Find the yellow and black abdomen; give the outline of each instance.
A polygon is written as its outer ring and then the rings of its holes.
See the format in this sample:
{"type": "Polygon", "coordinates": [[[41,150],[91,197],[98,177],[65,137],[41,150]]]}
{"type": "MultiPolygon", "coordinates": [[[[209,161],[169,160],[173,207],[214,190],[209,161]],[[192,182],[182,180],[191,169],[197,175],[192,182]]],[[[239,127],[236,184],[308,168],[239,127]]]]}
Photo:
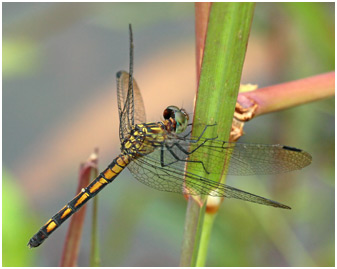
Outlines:
{"type": "Polygon", "coordinates": [[[164,129],[162,123],[149,123],[147,124],[140,124],[136,125],[130,130],[130,134],[126,137],[124,139],[122,143],[122,154],[115,158],[109,166],[94,180],[56,214],[31,238],[28,244],[31,247],[37,247],[58,227],[88,201],[97,194],[108,184],[114,180],[125,167],[129,164],[131,160],[141,157],[150,153],[164,141],[164,129]]]}
{"type": "Polygon", "coordinates": [[[94,180],[85,188],[83,188],[81,192],[66,205],[45,224],[30,240],[28,244],[29,247],[37,247],[55,230],[67,219],[77,211],[88,201],[102,190],[105,186],[113,181],[118,175],[129,163],[131,159],[131,155],[120,155],[114,159],[110,165],[94,180]]]}

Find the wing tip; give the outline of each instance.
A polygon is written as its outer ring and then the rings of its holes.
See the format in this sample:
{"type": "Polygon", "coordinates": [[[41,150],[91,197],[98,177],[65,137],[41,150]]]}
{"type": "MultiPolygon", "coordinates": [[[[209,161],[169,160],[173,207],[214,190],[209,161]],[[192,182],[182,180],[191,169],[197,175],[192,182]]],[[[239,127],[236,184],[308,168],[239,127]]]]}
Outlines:
{"type": "Polygon", "coordinates": [[[279,203],[278,206],[275,206],[279,208],[291,210],[292,208],[289,206],[282,204],[279,203]]]}
{"type": "Polygon", "coordinates": [[[127,71],[121,70],[117,72],[116,75],[116,76],[118,79],[122,77],[122,75],[126,73],[127,74],[129,73],[125,72],[127,71]]]}
{"type": "Polygon", "coordinates": [[[302,158],[302,163],[303,163],[299,169],[303,168],[311,164],[312,160],[312,155],[307,152],[303,150],[294,147],[286,146],[282,146],[282,148],[286,150],[300,153],[304,158],[302,158]]]}

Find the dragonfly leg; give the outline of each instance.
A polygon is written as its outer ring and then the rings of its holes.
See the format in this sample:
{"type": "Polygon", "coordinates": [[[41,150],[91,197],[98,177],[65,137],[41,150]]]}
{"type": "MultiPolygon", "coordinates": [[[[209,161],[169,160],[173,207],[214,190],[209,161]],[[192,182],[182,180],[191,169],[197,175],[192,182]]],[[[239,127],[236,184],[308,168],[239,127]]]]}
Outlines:
{"type": "Polygon", "coordinates": [[[190,130],[184,137],[183,135],[183,139],[187,138],[190,134],[191,136],[192,130],[190,130]]]}
{"type": "MultiPolygon", "coordinates": [[[[202,132],[199,137],[195,140],[195,143],[199,142],[203,136],[206,131],[208,127],[213,127],[217,125],[217,123],[213,124],[205,125],[205,126],[202,132]]],[[[213,140],[218,138],[218,136],[215,136],[217,137],[206,139],[207,140],[213,140]]]]}
{"type": "Polygon", "coordinates": [[[170,147],[167,145],[165,145],[166,148],[176,160],[165,164],[164,157],[164,149],[162,145],[161,150],[161,158],[160,156],[161,161],[161,165],[162,167],[169,166],[175,163],[179,162],[194,163],[198,163],[202,165],[204,170],[208,175],[209,173],[206,168],[203,162],[201,161],[195,161],[191,160],[181,159],[172,151],[172,147],[175,145],[182,151],[186,154],[188,154],[180,145],[175,143],[170,147]]]}
{"type": "MultiPolygon", "coordinates": [[[[188,155],[192,154],[193,153],[206,143],[206,142],[211,141],[217,139],[217,137],[213,137],[215,138],[208,138],[206,139],[201,143],[194,149],[192,151],[188,151],[183,148],[179,143],[174,143],[170,148],[174,147],[172,146],[177,146],[182,152],[188,155]]],[[[201,137],[200,137],[196,140],[191,140],[190,139],[191,143],[195,143],[199,142],[201,137]]]]}
{"type": "MultiPolygon", "coordinates": [[[[181,137],[182,138],[184,139],[191,135],[192,131],[192,128],[189,132],[188,130],[188,133],[181,137]]],[[[187,128],[188,127],[192,126],[192,123],[188,123],[190,124],[187,124],[187,128]]]]}
{"type": "MultiPolygon", "coordinates": [[[[217,125],[216,123],[211,125],[206,125],[200,136],[199,136],[197,140],[194,140],[197,142],[201,139],[208,127],[212,127],[217,125]]],[[[188,137],[192,132],[192,130],[190,130],[187,134],[182,137],[184,139],[188,137]]],[[[192,126],[192,123],[191,123],[186,126],[192,126]]],[[[218,137],[214,138],[215,139],[218,137]]]]}
{"type": "MultiPolygon", "coordinates": [[[[180,161],[180,162],[184,162],[197,163],[201,164],[205,173],[209,174],[209,172],[202,161],[198,161],[182,159],[174,153],[173,148],[175,146],[182,152],[187,155],[189,155],[195,152],[196,151],[206,143],[213,140],[217,139],[217,137],[213,137],[215,138],[207,138],[195,148],[191,151],[189,151],[184,148],[178,143],[174,143],[171,145],[165,144],[166,149],[168,150],[175,159],[176,160],[165,164],[164,157],[164,149],[162,144],[161,151],[161,166],[163,167],[171,165],[180,161]]],[[[208,127],[212,127],[218,124],[213,124],[211,125],[206,125],[200,136],[195,140],[190,140],[193,144],[199,142],[202,138],[204,134],[208,127]]],[[[187,137],[192,132],[190,132],[181,139],[183,139],[187,137]]]]}

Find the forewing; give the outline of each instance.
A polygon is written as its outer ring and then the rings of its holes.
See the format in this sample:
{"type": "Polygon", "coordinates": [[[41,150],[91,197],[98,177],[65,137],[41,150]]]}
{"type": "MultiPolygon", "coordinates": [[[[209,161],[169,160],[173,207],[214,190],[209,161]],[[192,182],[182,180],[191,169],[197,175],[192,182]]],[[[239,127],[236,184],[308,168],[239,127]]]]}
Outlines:
{"type": "Polygon", "coordinates": [[[146,118],[145,109],[142,97],[138,86],[134,78],[133,81],[133,87],[129,87],[129,73],[125,71],[119,71],[116,76],[117,76],[117,90],[118,108],[120,120],[120,140],[122,140],[129,132],[133,124],[143,123],[146,122],[146,118]]]}
{"type": "Polygon", "coordinates": [[[180,165],[184,165],[189,156],[194,160],[198,160],[193,165],[193,170],[205,172],[207,174],[218,174],[223,172],[218,167],[224,166],[223,162],[225,154],[229,159],[227,174],[244,176],[251,175],[261,175],[282,173],[300,169],[305,167],[311,163],[312,157],[307,152],[294,148],[281,145],[248,144],[242,143],[233,143],[216,140],[192,139],[173,139],[167,140],[164,149],[164,156],[165,164],[173,163],[173,167],[180,165]]]}

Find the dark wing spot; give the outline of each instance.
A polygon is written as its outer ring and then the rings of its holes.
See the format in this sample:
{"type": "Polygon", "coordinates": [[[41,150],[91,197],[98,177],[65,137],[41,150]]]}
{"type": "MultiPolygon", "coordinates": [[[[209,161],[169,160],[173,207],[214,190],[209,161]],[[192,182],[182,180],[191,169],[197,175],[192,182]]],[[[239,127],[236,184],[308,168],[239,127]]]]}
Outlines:
{"type": "Polygon", "coordinates": [[[302,152],[302,150],[292,147],[287,146],[283,146],[284,149],[293,151],[298,152],[302,152]]]}

